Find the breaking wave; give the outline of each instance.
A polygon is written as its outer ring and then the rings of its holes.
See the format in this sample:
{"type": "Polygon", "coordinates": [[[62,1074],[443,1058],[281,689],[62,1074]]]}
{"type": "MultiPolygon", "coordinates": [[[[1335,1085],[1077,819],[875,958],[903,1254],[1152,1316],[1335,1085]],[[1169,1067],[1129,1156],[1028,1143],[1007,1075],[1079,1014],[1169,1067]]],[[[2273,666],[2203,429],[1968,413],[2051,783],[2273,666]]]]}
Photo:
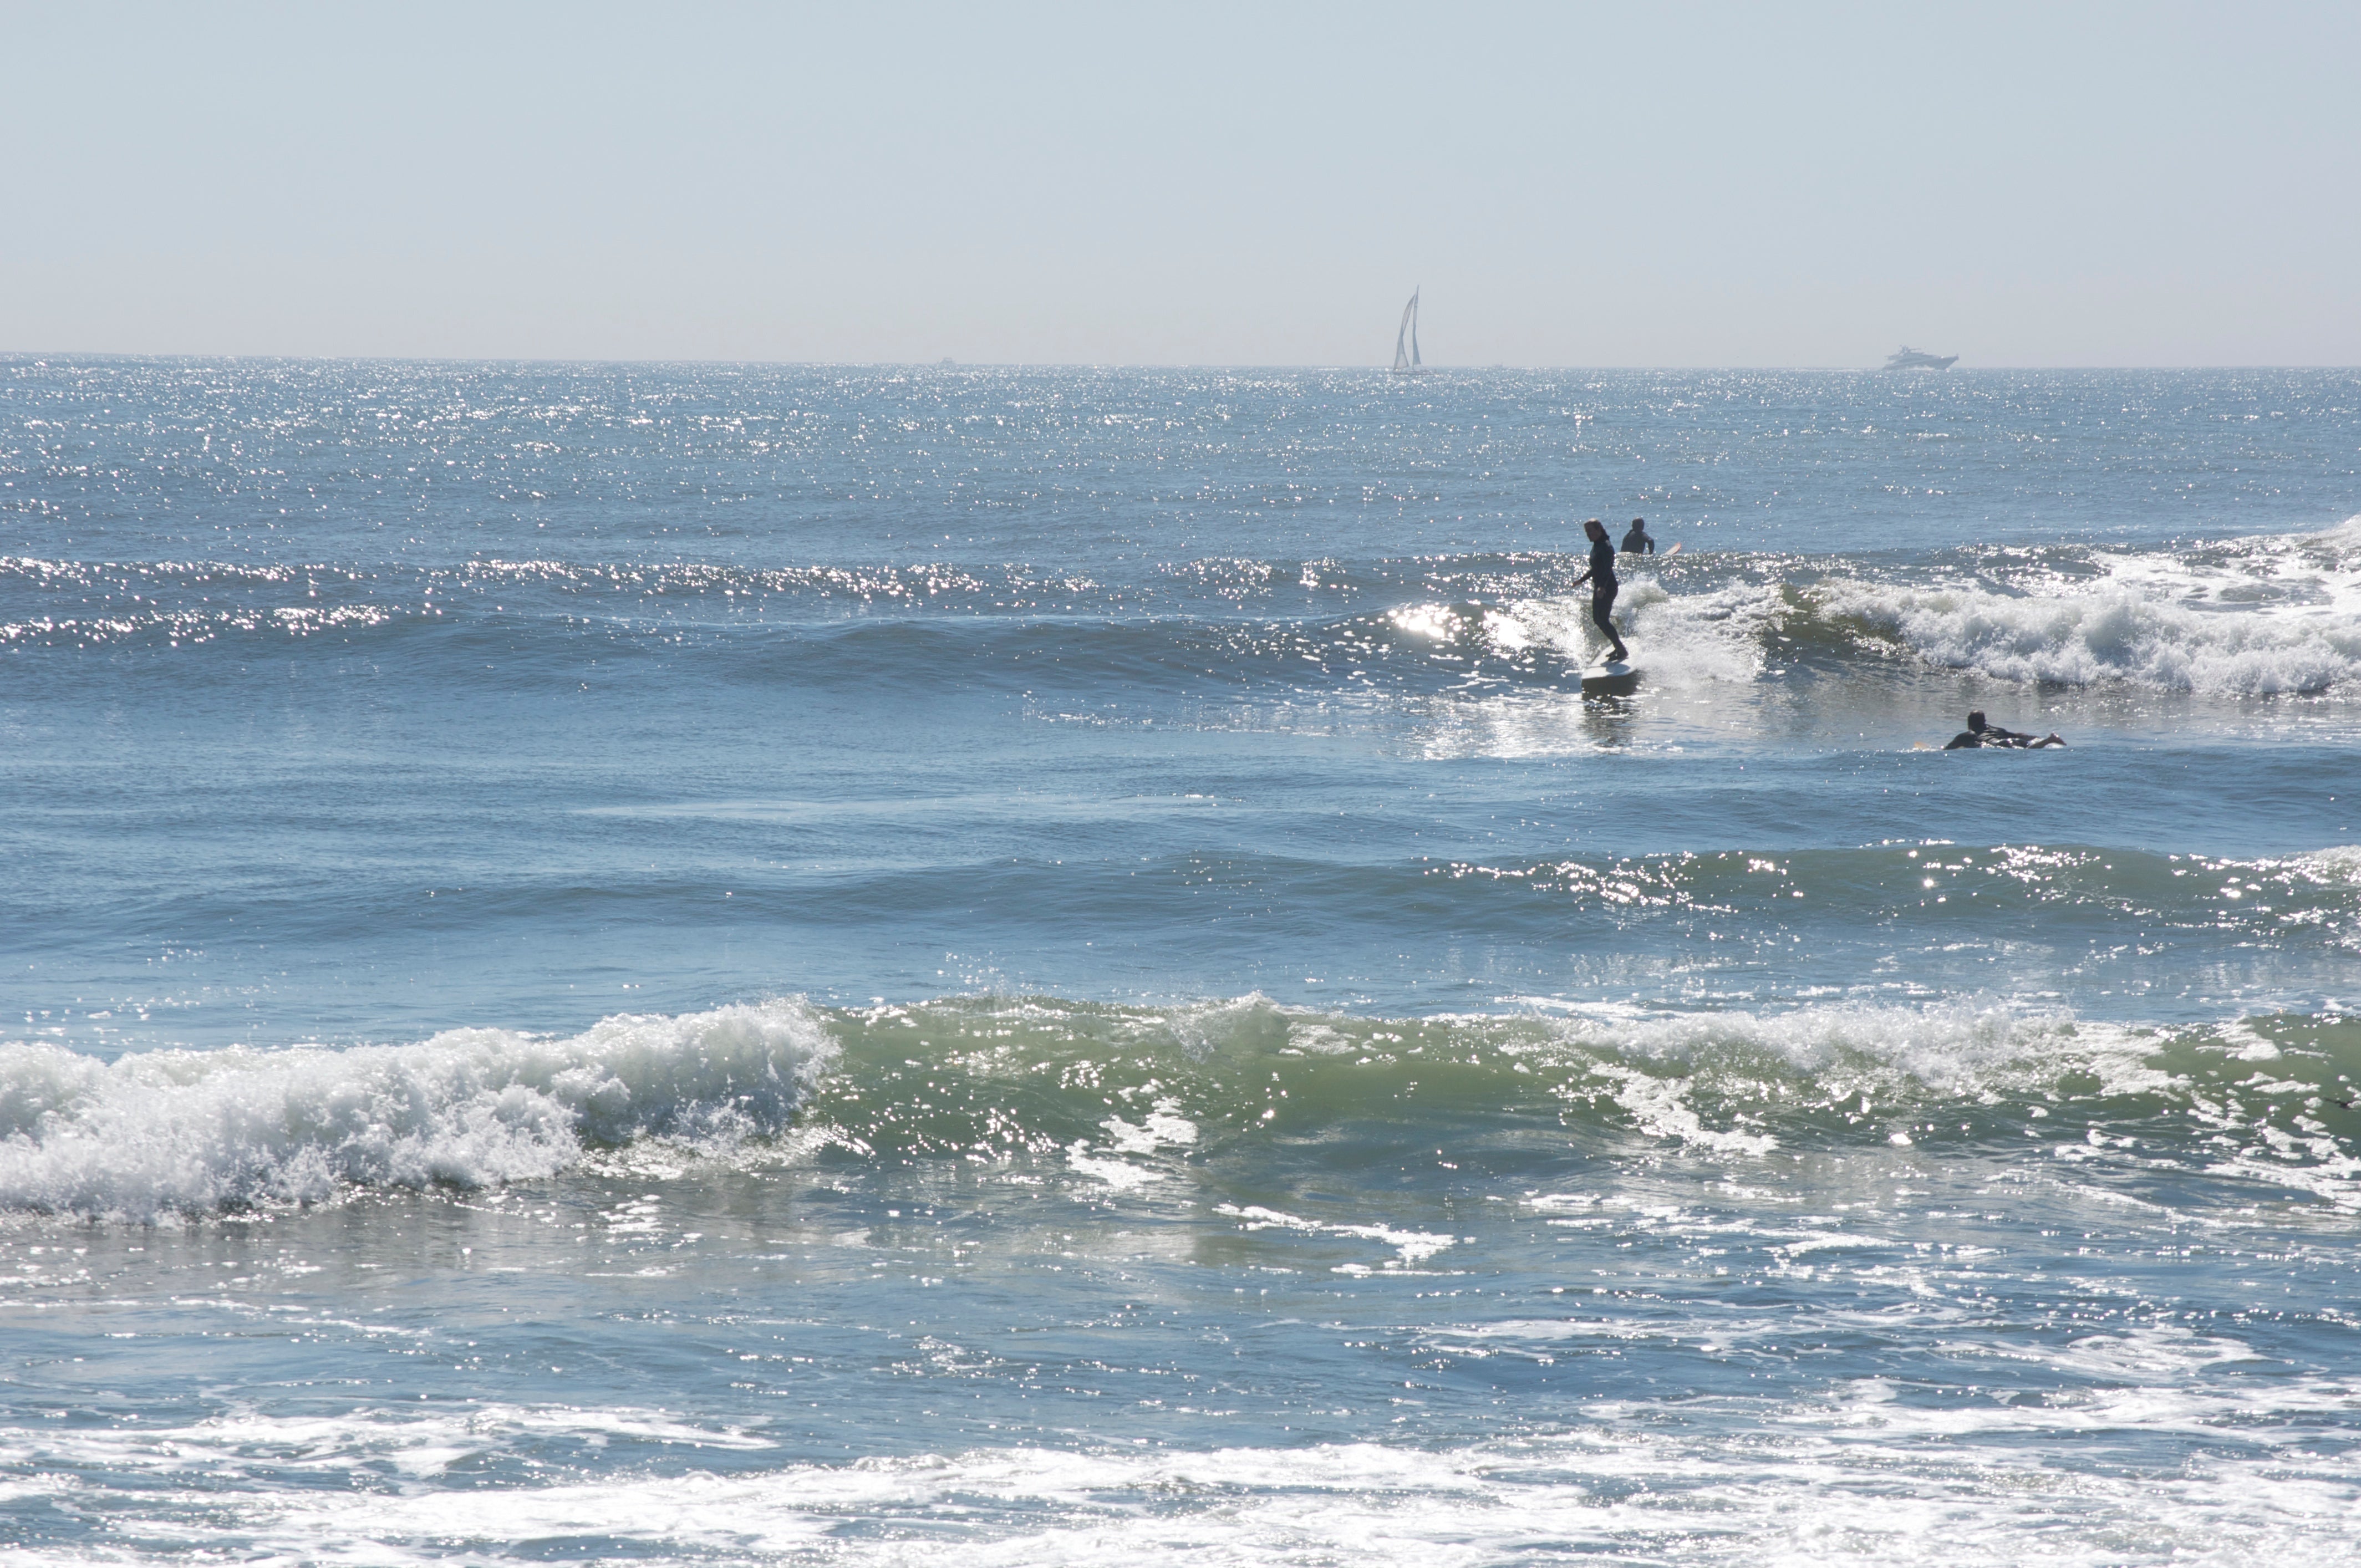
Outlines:
{"type": "Polygon", "coordinates": [[[2323,533],[2258,537],[2176,550],[2117,551],[2075,547],[2053,550],[2037,563],[1995,562],[1974,581],[1920,585],[1834,576],[1798,596],[1808,613],[1856,631],[1865,641],[1897,646],[1930,664],[2011,681],[2075,686],[2119,683],[2169,691],[2238,696],[2320,694],[2361,684],[2361,518],[2323,533]]]}
{"type": "Polygon", "coordinates": [[[2280,618],[2188,609],[2119,588],[2076,596],[2008,597],[1980,589],[1907,590],[1883,586],[1829,585],[1817,591],[1819,606],[1834,620],[1855,623],[1871,639],[1890,638],[1927,663],[2010,681],[2074,687],[2122,683],[2163,690],[2239,696],[2321,694],[2361,681],[2361,619],[2280,618]]]}
{"type": "Polygon", "coordinates": [[[46,1043],[0,1045],[0,1208],[142,1219],[332,1199],[354,1188],[475,1186],[551,1176],[578,1162],[589,1149],[655,1135],[721,1143],[783,1127],[837,1048],[816,1013],[798,1002],[779,1002],[671,1017],[619,1014],[566,1039],[488,1028],[457,1029],[411,1046],[146,1052],[107,1062],[46,1043]]]}
{"type": "Polygon", "coordinates": [[[795,999],[670,1017],[621,1014],[569,1038],[469,1028],[407,1047],[150,1052],[106,1063],[47,1043],[0,1047],[0,1208],[146,1220],[336,1198],[360,1189],[482,1186],[547,1178],[643,1139],[673,1140],[710,1157],[1043,1168],[1116,1191],[1145,1191],[1209,1160],[1268,1173],[1308,1150],[1359,1165],[1446,1143],[1481,1150],[1488,1168],[1543,1170],[1597,1139],[1738,1160],[1858,1146],[2085,1159],[2119,1145],[2179,1164],[2361,1207],[2361,1124],[2350,1076],[2361,1068],[2361,1019],[2286,1014],[2180,1031],[2105,1024],[2004,1001],[1646,1014],[1608,1006],[1397,1020],[1290,1008],[1252,996],[1183,1006],[1126,1006],[1049,997],[968,997],[910,1005],[824,1010],[795,999]]]}

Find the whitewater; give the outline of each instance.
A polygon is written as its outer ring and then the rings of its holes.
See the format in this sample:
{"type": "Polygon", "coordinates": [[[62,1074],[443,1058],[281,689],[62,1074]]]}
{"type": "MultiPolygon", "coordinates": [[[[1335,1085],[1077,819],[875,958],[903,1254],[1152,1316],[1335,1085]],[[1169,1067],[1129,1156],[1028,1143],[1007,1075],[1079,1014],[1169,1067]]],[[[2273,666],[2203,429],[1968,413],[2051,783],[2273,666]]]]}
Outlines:
{"type": "Polygon", "coordinates": [[[0,1543],[28,1561],[1119,1563],[2262,1563],[2351,1556],[2361,1510],[2361,381],[2348,372],[2002,373],[1194,371],[100,359],[0,357],[0,1543]],[[1683,549],[1625,562],[1618,615],[1646,674],[1630,698],[1585,699],[1575,676],[1597,653],[1576,541],[1589,515],[1683,549]],[[2041,753],[1940,751],[1970,709],[2070,743],[2041,753]]]}

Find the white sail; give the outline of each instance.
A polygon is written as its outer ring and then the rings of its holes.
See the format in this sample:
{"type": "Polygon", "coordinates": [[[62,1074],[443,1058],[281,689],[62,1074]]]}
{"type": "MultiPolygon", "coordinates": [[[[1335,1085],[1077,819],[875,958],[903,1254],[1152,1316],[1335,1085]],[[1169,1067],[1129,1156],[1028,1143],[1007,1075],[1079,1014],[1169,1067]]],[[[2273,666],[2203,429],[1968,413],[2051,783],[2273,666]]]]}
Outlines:
{"type": "Polygon", "coordinates": [[[1396,348],[1391,369],[1394,374],[1418,374],[1423,370],[1417,338],[1417,321],[1420,299],[1419,291],[1415,290],[1405,306],[1398,332],[1396,348]]]}

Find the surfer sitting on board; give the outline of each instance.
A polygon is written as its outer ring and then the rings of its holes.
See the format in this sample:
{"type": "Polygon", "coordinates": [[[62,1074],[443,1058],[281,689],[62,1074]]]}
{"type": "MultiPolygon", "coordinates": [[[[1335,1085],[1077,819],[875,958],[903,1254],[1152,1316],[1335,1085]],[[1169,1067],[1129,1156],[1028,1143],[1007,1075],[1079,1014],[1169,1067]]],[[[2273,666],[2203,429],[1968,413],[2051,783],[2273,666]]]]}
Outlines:
{"type": "Polygon", "coordinates": [[[1989,748],[2004,749],[2034,749],[2066,745],[2061,737],[2055,733],[2037,739],[2028,733],[2013,731],[1988,724],[1982,710],[1972,710],[1968,715],[1968,728],[1947,743],[1944,750],[1989,748]]]}
{"type": "Polygon", "coordinates": [[[1643,519],[1634,518],[1620,547],[1620,553],[1652,554],[1655,553],[1655,541],[1645,532],[1643,519]]]}
{"type": "Polygon", "coordinates": [[[1584,528],[1591,542],[1589,568],[1573,586],[1576,587],[1587,581],[1593,587],[1592,620],[1612,643],[1611,661],[1618,663],[1628,663],[1629,652],[1611,621],[1610,611],[1620,586],[1615,572],[1615,549],[1604,523],[1595,518],[1585,521],[1584,528]]]}

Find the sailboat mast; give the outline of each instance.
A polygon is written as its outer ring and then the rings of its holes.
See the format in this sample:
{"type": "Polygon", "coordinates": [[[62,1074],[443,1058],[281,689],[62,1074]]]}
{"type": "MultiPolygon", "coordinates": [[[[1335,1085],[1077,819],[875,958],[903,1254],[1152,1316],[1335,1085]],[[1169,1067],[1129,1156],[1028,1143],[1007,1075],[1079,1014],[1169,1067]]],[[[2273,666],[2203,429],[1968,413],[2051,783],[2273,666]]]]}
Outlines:
{"type": "Polygon", "coordinates": [[[1391,370],[1398,374],[1411,374],[1422,367],[1417,336],[1417,323],[1420,302],[1420,290],[1415,290],[1404,308],[1398,332],[1395,353],[1391,370]]]}

